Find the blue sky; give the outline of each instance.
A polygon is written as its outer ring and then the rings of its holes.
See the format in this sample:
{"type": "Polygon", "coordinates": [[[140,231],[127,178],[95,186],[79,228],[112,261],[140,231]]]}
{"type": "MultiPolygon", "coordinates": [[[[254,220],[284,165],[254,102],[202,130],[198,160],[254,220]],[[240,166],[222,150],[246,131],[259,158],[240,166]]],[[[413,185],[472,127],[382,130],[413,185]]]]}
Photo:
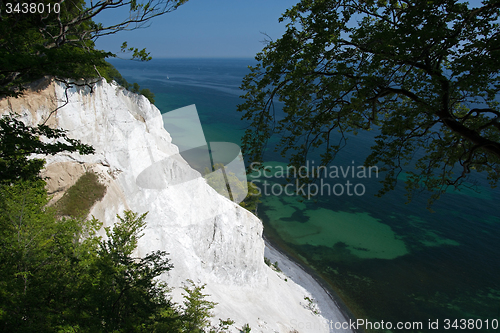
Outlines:
{"type": "MultiPolygon", "coordinates": [[[[190,0],[175,11],[153,19],[149,27],[132,31],[125,31],[114,35],[101,37],[96,43],[98,48],[120,55],[120,46],[125,41],[131,46],[141,49],[146,48],[153,58],[205,58],[209,57],[226,58],[253,58],[265,45],[261,42],[266,37],[260,33],[265,32],[274,39],[279,38],[285,31],[286,22],[279,23],[278,19],[286,10],[296,4],[300,0],[190,0]]],[[[104,24],[121,21],[128,16],[128,11],[110,9],[97,16],[95,20],[104,24]]],[[[481,0],[468,0],[473,7],[481,5],[481,0]]],[[[121,54],[125,59],[128,55],[121,54]]]]}
{"type": "MultiPolygon", "coordinates": [[[[175,11],[153,19],[149,27],[132,31],[125,31],[114,35],[101,37],[96,43],[97,48],[119,54],[120,46],[126,40],[129,46],[147,49],[153,58],[216,57],[238,57],[251,58],[265,46],[261,42],[265,37],[260,32],[265,32],[274,39],[279,38],[285,31],[285,22],[278,24],[278,19],[285,10],[296,4],[299,0],[190,0],[175,11]]],[[[119,13],[115,10],[109,10],[97,17],[96,21],[105,23],[114,21],[127,16],[126,12],[119,13]]]]}

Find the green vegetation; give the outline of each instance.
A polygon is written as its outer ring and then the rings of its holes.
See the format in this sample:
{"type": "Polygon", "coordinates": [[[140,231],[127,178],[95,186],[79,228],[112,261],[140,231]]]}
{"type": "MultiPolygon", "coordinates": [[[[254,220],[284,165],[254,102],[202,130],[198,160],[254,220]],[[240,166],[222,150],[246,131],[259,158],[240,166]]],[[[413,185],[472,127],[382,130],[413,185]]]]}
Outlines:
{"type": "MultiPolygon", "coordinates": [[[[276,149],[297,168],[305,164],[313,153],[320,157],[322,165],[328,165],[346,144],[350,136],[362,131],[377,130],[376,137],[364,165],[381,165],[386,172],[379,196],[395,188],[399,173],[407,172],[406,187],[409,201],[414,192],[425,190],[432,192],[430,202],[436,199],[450,186],[467,186],[472,170],[486,174],[492,186],[498,184],[500,155],[500,105],[498,101],[500,90],[500,3],[496,0],[486,0],[472,8],[467,2],[452,0],[422,1],[374,0],[360,1],[338,0],[304,0],[285,12],[280,21],[288,20],[286,33],[279,39],[271,42],[255,57],[259,62],[243,80],[244,101],[238,108],[251,124],[243,139],[242,151],[253,162],[262,162],[266,144],[274,134],[279,138],[276,149]],[[275,101],[283,102],[283,114],[275,109],[275,101]]],[[[300,179],[307,182],[315,179],[300,179]]]]}
{"type": "Polygon", "coordinates": [[[36,154],[53,155],[59,152],[78,152],[81,154],[89,154],[95,152],[91,146],[83,144],[78,140],[71,139],[66,136],[65,131],[58,129],[52,129],[43,124],[33,127],[27,126],[12,115],[6,115],[0,119],[0,184],[9,184],[12,182],[22,180],[33,180],[39,178],[39,174],[45,163],[43,159],[27,159],[32,154],[36,154]],[[47,143],[41,140],[40,137],[56,140],[56,142],[51,143],[47,143]]]}
{"type": "Polygon", "coordinates": [[[257,212],[258,204],[262,202],[260,200],[261,194],[260,190],[254,183],[250,182],[247,182],[247,185],[248,193],[244,200],[240,203],[240,207],[241,206],[252,212],[256,213],[257,212]]]}
{"type": "MultiPolygon", "coordinates": [[[[0,118],[0,331],[5,332],[190,332],[208,333],[227,332],[232,320],[220,320],[219,326],[210,326],[209,319],[215,303],[207,301],[201,287],[192,283],[185,287],[185,302],[181,305],[171,302],[168,286],[157,278],[173,268],[165,251],[156,251],[139,258],[132,256],[145,225],[146,215],[127,211],[110,227],[105,228],[106,238],[101,238],[98,233],[103,223],[95,219],[87,220],[82,218],[97,199],[102,198],[105,190],[94,173],[85,173],[54,207],[46,206],[49,200],[44,182],[39,174],[45,163],[43,159],[29,159],[31,154],[54,154],[65,151],[89,154],[95,152],[92,147],[67,137],[63,130],[49,128],[45,123],[34,127],[27,126],[12,115],[0,118]]],[[[29,84],[46,76],[55,77],[69,86],[89,84],[99,77],[116,80],[127,88],[131,87],[105,59],[115,54],[95,49],[95,40],[101,36],[141,27],[154,17],[173,11],[187,0],[100,0],[88,2],[83,0],[43,1],[44,6],[60,6],[58,11],[44,14],[16,12],[22,1],[0,2],[0,98],[21,96],[29,84]],[[107,27],[92,20],[101,11],[114,10],[119,14],[119,7],[130,9],[122,21],[107,27]]],[[[124,43],[121,51],[132,52],[132,59],[145,60],[152,59],[146,51],[131,47],[124,43]]],[[[131,91],[139,92],[152,100],[151,92],[134,84],[131,91]]]]}
{"type": "Polygon", "coordinates": [[[260,202],[261,193],[257,186],[250,182],[247,182],[247,186],[245,189],[245,183],[238,178],[233,172],[227,172],[223,164],[215,164],[212,170],[220,170],[223,172],[213,172],[206,168],[204,172],[204,177],[209,185],[220,194],[235,202],[239,202],[240,206],[250,211],[255,213],[260,202]],[[231,184],[231,187],[227,184],[231,184]]]}
{"type": "MultiPolygon", "coordinates": [[[[107,65],[104,58],[117,56],[115,54],[95,49],[95,40],[102,36],[142,27],[152,18],[171,12],[188,0],[116,0],[112,1],[102,0],[87,2],[83,0],[70,0],[66,1],[48,0],[44,1],[45,6],[59,6],[59,10],[48,13],[48,9],[42,13],[20,13],[15,6],[23,2],[19,0],[10,1],[12,8],[5,2],[0,2],[0,29],[2,33],[0,37],[0,96],[19,96],[28,84],[47,75],[64,79],[78,80],[82,79],[91,79],[101,76],[100,71],[106,71],[107,65]],[[108,27],[93,21],[96,15],[103,12],[112,11],[117,14],[114,23],[108,27]]],[[[128,46],[126,42],[122,45],[121,51],[131,53],[133,59],[146,61],[151,59],[146,50],[128,46]]]]}
{"type": "Polygon", "coordinates": [[[282,272],[280,268],[279,269],[278,264],[277,260],[274,264],[272,263],[271,263],[270,259],[266,257],[264,257],[264,260],[265,264],[274,270],[278,272],[282,272]]]}
{"type": "Polygon", "coordinates": [[[0,186],[0,330],[6,332],[217,332],[225,332],[233,322],[229,320],[223,321],[216,328],[209,325],[210,311],[216,303],[205,300],[206,295],[200,292],[205,287],[192,284],[185,287],[185,300],[182,306],[171,302],[168,287],[156,278],[173,268],[164,251],[151,252],[142,258],[135,258],[133,254],[145,225],[146,215],[126,211],[112,227],[105,228],[106,240],[96,234],[103,224],[99,220],[56,219],[54,210],[47,207],[48,197],[43,180],[33,180],[0,186]]]}
{"type": "Polygon", "coordinates": [[[270,268],[272,264],[269,258],[265,257],[264,256],[264,260],[265,264],[269,266],[270,268]]]}
{"type": "MultiPolygon", "coordinates": [[[[95,40],[102,36],[139,28],[153,18],[175,10],[188,0],[118,0],[110,1],[100,0],[87,3],[83,0],[71,0],[65,1],[45,0],[45,13],[22,13],[22,1],[15,0],[8,2],[0,2],[0,97],[18,97],[33,82],[47,76],[54,77],[70,86],[87,84],[102,76],[108,79],[115,79],[127,88],[131,87],[105,59],[117,55],[95,49],[95,40]],[[104,11],[115,11],[118,15],[114,25],[107,26],[94,22],[94,16],[104,11]],[[120,22],[121,9],[129,9],[120,22]],[[52,10],[49,14],[49,5],[52,10]]],[[[68,139],[63,130],[51,129],[43,124],[34,127],[26,126],[12,116],[0,118],[0,184],[23,179],[33,179],[38,177],[39,172],[43,167],[43,161],[39,159],[27,159],[32,153],[45,154],[54,154],[64,151],[77,151],[83,154],[93,153],[93,148],[76,140],[68,139]],[[54,139],[57,143],[46,143],[41,137],[54,139]]],[[[146,61],[152,59],[144,49],[130,47],[124,42],[121,51],[132,53],[132,59],[146,61]]],[[[154,95],[147,89],[141,89],[138,85],[133,88],[154,102],[154,95]]]]}
{"type": "Polygon", "coordinates": [[[106,191],[106,187],[99,182],[98,174],[88,171],[80,177],[74,185],[69,188],[63,196],[54,206],[57,211],[57,215],[61,216],[82,217],[86,217],[94,203],[102,199],[106,191]]]}
{"type": "Polygon", "coordinates": [[[242,328],[241,332],[245,333],[249,333],[251,332],[251,328],[249,324],[247,322],[242,328]]]}
{"type": "MultiPolygon", "coordinates": [[[[202,292],[206,285],[196,286],[192,280],[187,280],[187,285],[184,286],[185,295],[184,296],[185,300],[184,303],[183,316],[185,323],[186,332],[200,333],[205,332],[205,328],[209,327],[209,319],[211,316],[211,311],[217,303],[209,301],[205,299],[208,295],[202,293],[202,292]]],[[[210,327],[209,333],[224,332],[234,323],[231,319],[223,320],[219,319],[219,327],[210,327]]]]}
{"type": "Polygon", "coordinates": [[[279,272],[281,272],[281,270],[278,266],[278,262],[276,261],[273,265],[275,270],[279,272]]]}
{"type": "Polygon", "coordinates": [[[126,89],[144,96],[152,103],[154,104],[155,100],[154,99],[155,95],[148,89],[140,89],[139,84],[135,83],[131,84],[128,82],[126,80],[113,65],[108,63],[107,67],[101,71],[101,75],[110,83],[113,79],[120,85],[126,89]]]}
{"type": "Polygon", "coordinates": [[[228,198],[232,201],[238,202],[242,202],[246,195],[246,191],[244,182],[240,181],[236,175],[232,172],[227,171],[224,165],[220,163],[214,165],[212,171],[205,167],[204,177],[208,184],[215,190],[220,194],[228,198]]]}
{"type": "Polygon", "coordinates": [[[318,307],[315,301],[311,298],[307,296],[305,296],[304,299],[307,303],[306,308],[313,312],[314,314],[319,315],[319,312],[318,307]]]}

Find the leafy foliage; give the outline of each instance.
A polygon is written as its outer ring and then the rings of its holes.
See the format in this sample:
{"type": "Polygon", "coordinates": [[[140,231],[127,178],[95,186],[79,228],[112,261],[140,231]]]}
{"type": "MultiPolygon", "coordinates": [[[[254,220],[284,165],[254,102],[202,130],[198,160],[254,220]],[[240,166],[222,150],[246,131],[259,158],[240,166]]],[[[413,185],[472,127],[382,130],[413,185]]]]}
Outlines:
{"type": "MultiPolygon", "coordinates": [[[[128,89],[129,85],[114,68],[105,61],[106,57],[116,56],[114,54],[95,49],[94,41],[99,37],[125,30],[130,30],[142,27],[152,18],[173,11],[187,0],[100,0],[87,3],[83,0],[70,0],[66,1],[48,0],[43,2],[44,13],[37,12],[24,13],[11,9],[18,7],[23,8],[23,1],[15,0],[8,3],[0,2],[0,80],[0,98],[7,96],[18,98],[30,83],[46,76],[75,80],[95,78],[101,75],[101,70],[107,79],[117,77],[128,89]],[[110,26],[104,26],[93,21],[96,15],[105,10],[116,10],[122,7],[129,9],[129,15],[122,21],[110,26]],[[56,13],[55,5],[59,6],[56,13]]],[[[0,119],[0,182],[6,182],[22,179],[35,179],[43,166],[43,161],[39,159],[27,159],[32,154],[53,154],[64,151],[78,151],[83,154],[93,153],[92,147],[82,144],[77,140],[68,139],[63,130],[51,129],[43,124],[36,127],[29,127],[11,116],[0,119]],[[55,143],[47,143],[39,138],[57,139],[55,143]]],[[[151,59],[146,51],[131,48],[133,59],[146,60],[151,59]]],[[[154,103],[154,95],[147,89],[139,90],[137,85],[137,90],[154,103]]]]}
{"type": "Polygon", "coordinates": [[[118,84],[126,89],[130,89],[131,85],[121,74],[114,66],[108,63],[108,65],[105,69],[101,71],[101,75],[109,82],[113,80],[117,82],[118,84]]]}
{"type": "Polygon", "coordinates": [[[215,303],[207,301],[201,290],[205,287],[192,284],[186,288],[186,299],[183,308],[170,301],[169,288],[156,278],[172,269],[165,251],[152,252],[141,258],[133,256],[145,225],[146,215],[126,211],[112,227],[105,228],[107,238],[103,239],[97,234],[103,223],[95,219],[87,221],[75,219],[56,220],[53,210],[46,206],[48,199],[44,181],[18,181],[13,184],[0,186],[0,330],[4,332],[193,332],[226,332],[232,320],[221,321],[218,327],[210,326],[208,319],[215,303]]]}
{"type": "Polygon", "coordinates": [[[139,91],[141,95],[145,96],[153,105],[155,102],[154,97],[155,97],[154,93],[151,92],[148,88],[144,88],[139,91]]]}
{"type": "Polygon", "coordinates": [[[78,236],[84,234],[92,234],[93,227],[89,224],[81,224],[75,220],[62,220],[56,223],[53,212],[46,207],[48,200],[44,182],[40,180],[16,182],[12,185],[2,185],[0,189],[0,216],[1,230],[0,241],[1,245],[0,252],[1,262],[0,277],[0,326],[2,331],[17,332],[47,332],[59,325],[71,311],[62,311],[70,307],[77,298],[74,278],[80,274],[84,263],[88,263],[88,251],[95,245],[93,240],[80,240],[78,236]]]}
{"type": "MultiPolygon", "coordinates": [[[[207,316],[214,303],[206,301],[196,285],[185,304],[185,310],[170,301],[168,287],[157,278],[172,269],[165,251],[157,251],[140,258],[133,256],[145,225],[146,214],[140,215],[127,211],[112,228],[105,228],[107,238],[103,239],[97,234],[103,224],[95,219],[88,221],[75,218],[56,219],[54,208],[47,208],[48,198],[44,181],[40,179],[39,173],[45,162],[41,159],[29,159],[31,154],[55,154],[62,151],[92,153],[94,148],[67,137],[64,131],[43,125],[30,127],[11,116],[0,118],[0,331],[9,332],[189,332],[189,327],[198,327],[200,332],[224,332],[233,323],[229,320],[221,321],[218,327],[208,326],[207,316]]],[[[103,59],[114,55],[94,48],[94,40],[101,36],[144,26],[151,18],[174,10],[187,0],[102,0],[86,2],[82,0],[46,0],[43,4],[60,4],[60,13],[29,14],[7,13],[5,2],[0,3],[0,97],[19,97],[29,83],[47,75],[77,80],[95,78],[99,72],[116,75],[103,59]],[[121,7],[130,8],[129,16],[119,23],[106,27],[92,21],[96,15],[106,9],[115,9],[121,7]]],[[[87,174],[75,188],[79,194],[88,189],[89,200],[83,200],[90,204],[102,194],[94,176],[87,174]]],[[[144,50],[130,49],[134,59],[149,60],[149,54],[144,50]]],[[[73,206],[76,199],[75,193],[70,193],[65,206],[73,206]]],[[[68,215],[77,215],[89,207],[85,205],[80,210],[68,211],[68,215]]],[[[153,97],[148,89],[140,91],[149,98],[153,97]]],[[[14,5],[22,1],[12,0],[14,5]]]]}
{"type": "Polygon", "coordinates": [[[121,51],[124,52],[132,52],[133,54],[133,58],[135,58],[148,61],[152,59],[146,51],[146,49],[139,50],[138,48],[130,47],[129,48],[127,42],[124,42],[121,47],[121,51]]]}
{"type": "MultiPolygon", "coordinates": [[[[110,53],[96,50],[88,32],[97,29],[97,25],[89,20],[82,21],[78,24],[71,23],[84,12],[85,4],[83,0],[62,1],[60,14],[25,14],[13,12],[9,14],[3,1],[1,8],[0,29],[2,33],[0,39],[0,95],[17,96],[23,90],[25,85],[46,75],[77,79],[97,76],[93,66],[103,66],[105,57],[113,55],[110,53]]],[[[53,5],[60,2],[51,0],[44,3],[53,5]]],[[[13,4],[22,3],[16,0],[13,4]]]]}
{"type": "Polygon", "coordinates": [[[220,163],[216,163],[213,167],[213,171],[212,171],[205,167],[204,177],[208,184],[220,194],[230,199],[231,201],[240,202],[243,200],[246,195],[246,191],[245,184],[238,179],[234,172],[227,171],[224,165],[220,163]]]}
{"type": "Polygon", "coordinates": [[[208,295],[202,293],[205,285],[198,286],[191,280],[187,280],[187,284],[183,288],[185,292],[184,297],[185,298],[183,312],[183,321],[184,323],[182,331],[196,333],[211,333],[226,332],[230,325],[234,323],[231,319],[223,320],[219,319],[219,325],[216,327],[210,325],[209,318],[212,316],[211,311],[217,303],[209,301],[205,299],[208,295]]]}
{"type": "MultiPolygon", "coordinates": [[[[94,41],[101,36],[112,34],[120,31],[141,28],[152,18],[173,11],[187,0],[115,0],[111,1],[101,0],[87,3],[83,0],[70,0],[66,1],[48,0],[43,2],[44,12],[24,13],[11,9],[18,7],[23,8],[23,1],[13,0],[8,3],[0,2],[0,76],[0,98],[7,96],[18,98],[30,83],[46,76],[75,80],[97,78],[101,70],[107,78],[119,77],[128,88],[128,84],[114,68],[106,62],[104,58],[116,55],[95,49],[94,41]],[[129,9],[129,15],[122,21],[110,26],[104,26],[93,21],[96,15],[105,10],[116,10],[122,7],[129,9]],[[56,13],[55,5],[59,6],[56,13]]],[[[32,128],[11,117],[0,119],[0,182],[8,182],[14,180],[36,178],[43,165],[41,159],[28,159],[29,154],[53,154],[64,151],[78,151],[84,155],[94,152],[91,147],[66,137],[63,131],[41,125],[32,128]],[[44,142],[40,137],[58,140],[53,144],[44,142]]],[[[132,59],[149,60],[150,58],[146,51],[133,48],[132,59]]],[[[147,89],[141,90],[137,90],[154,103],[154,95],[147,89]]]]}
{"type": "Polygon", "coordinates": [[[244,200],[240,203],[240,207],[241,206],[252,212],[256,212],[258,207],[258,204],[261,203],[260,198],[262,195],[259,189],[255,184],[251,182],[247,182],[247,185],[248,193],[244,200]]]}
{"type": "Polygon", "coordinates": [[[61,151],[73,152],[77,151],[82,154],[89,154],[95,152],[91,146],[82,143],[78,140],[68,138],[65,134],[65,131],[60,129],[52,129],[43,124],[36,127],[32,127],[25,125],[22,121],[15,119],[13,115],[6,115],[0,119],[0,183],[9,183],[18,180],[32,180],[39,177],[39,173],[44,165],[44,160],[37,158],[31,159],[27,158],[32,154],[36,154],[53,155],[61,151]],[[46,138],[54,142],[46,142],[46,138]]]}
{"type": "Polygon", "coordinates": [[[265,257],[264,256],[264,260],[265,264],[269,266],[270,268],[272,264],[269,258],[265,257]]]}
{"type": "Polygon", "coordinates": [[[245,333],[249,333],[251,332],[251,328],[247,322],[242,328],[242,332],[245,333]]]}
{"type": "Polygon", "coordinates": [[[108,227],[105,228],[107,239],[100,242],[96,250],[97,258],[90,268],[90,275],[94,277],[88,286],[93,292],[89,294],[89,305],[85,311],[92,317],[93,327],[108,331],[140,331],[145,328],[154,326],[161,312],[172,305],[166,294],[166,286],[154,279],[172,268],[165,251],[157,251],[149,254],[142,258],[135,258],[133,254],[145,225],[146,214],[139,215],[129,211],[124,211],[124,217],[117,216],[119,220],[112,228],[108,227]]]}
{"type": "Polygon", "coordinates": [[[202,293],[205,286],[196,286],[192,280],[188,280],[188,285],[184,285],[185,296],[184,309],[184,315],[189,318],[186,330],[189,332],[198,333],[202,332],[205,327],[209,326],[209,318],[212,310],[216,303],[209,301],[205,299],[206,295],[202,293]]]}
{"type": "Polygon", "coordinates": [[[150,102],[154,104],[155,100],[154,99],[155,95],[150,90],[146,88],[141,90],[138,83],[131,84],[124,78],[122,76],[116,68],[112,65],[108,63],[106,68],[100,71],[101,75],[106,78],[107,82],[114,80],[120,85],[126,89],[131,91],[135,93],[139,93],[147,98],[150,102]]]}
{"type": "Polygon", "coordinates": [[[276,149],[296,167],[303,165],[313,151],[320,150],[323,165],[327,165],[345,145],[349,135],[362,131],[375,130],[379,132],[365,165],[383,164],[386,173],[380,195],[394,189],[399,174],[405,167],[408,174],[406,186],[410,198],[415,191],[425,189],[433,192],[432,200],[437,198],[447,187],[464,185],[473,170],[486,173],[493,187],[497,184],[500,174],[500,108],[497,100],[500,89],[500,30],[499,25],[500,3],[494,0],[484,1],[480,7],[470,9],[468,4],[454,0],[422,1],[395,1],[303,0],[284,14],[280,20],[289,20],[285,34],[278,40],[270,42],[256,58],[259,62],[244,79],[242,86],[245,102],[238,107],[252,126],[243,137],[243,152],[253,161],[262,161],[268,139],[277,132],[281,137],[276,149]],[[283,114],[274,108],[276,100],[283,103],[283,114]],[[422,154],[414,161],[415,154],[422,154]]]}
{"type": "MultiPolygon", "coordinates": [[[[154,17],[173,11],[188,0],[100,0],[87,3],[83,0],[69,0],[65,1],[51,0],[45,0],[44,5],[53,8],[56,3],[60,6],[60,10],[57,14],[53,9],[50,14],[48,9],[42,13],[21,13],[13,11],[9,11],[5,2],[0,2],[0,83],[0,96],[17,96],[21,94],[26,85],[47,75],[67,79],[94,78],[98,76],[98,70],[106,68],[105,58],[115,56],[113,53],[96,50],[94,42],[97,38],[125,30],[131,30],[143,27],[154,17]],[[129,14],[123,20],[109,26],[105,26],[92,20],[104,10],[114,10],[118,12],[121,7],[129,9],[129,14]]],[[[144,49],[128,48],[132,53],[132,59],[143,60],[149,60],[150,56],[144,49]]],[[[15,6],[24,2],[20,0],[15,0],[8,2],[15,6]]]]}
{"type": "Polygon", "coordinates": [[[260,201],[261,193],[257,186],[250,182],[246,182],[247,186],[245,188],[245,182],[241,181],[234,173],[226,170],[223,164],[217,163],[213,166],[213,171],[220,170],[223,172],[213,172],[206,168],[204,172],[204,177],[209,185],[220,194],[235,202],[239,202],[240,206],[246,208],[247,210],[255,212],[260,201]]]}
{"type": "Polygon", "coordinates": [[[57,211],[57,215],[61,216],[84,217],[88,214],[91,207],[104,196],[106,189],[104,185],[99,182],[98,176],[96,173],[88,171],[80,177],[74,185],[69,188],[63,196],[54,206],[57,211]]]}

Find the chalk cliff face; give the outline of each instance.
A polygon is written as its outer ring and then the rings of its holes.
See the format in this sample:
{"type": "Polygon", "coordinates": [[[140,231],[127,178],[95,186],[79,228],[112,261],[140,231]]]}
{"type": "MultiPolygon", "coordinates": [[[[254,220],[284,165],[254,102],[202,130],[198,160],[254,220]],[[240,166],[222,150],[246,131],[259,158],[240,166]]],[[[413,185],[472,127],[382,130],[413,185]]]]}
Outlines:
{"type": "Polygon", "coordinates": [[[48,186],[55,200],[87,170],[94,170],[107,187],[106,196],[91,209],[91,214],[110,226],[116,221],[115,215],[127,210],[143,213],[147,212],[147,227],[138,247],[138,255],[142,256],[149,252],[159,249],[167,251],[174,267],[163,279],[173,288],[174,301],[181,301],[181,286],[188,278],[199,284],[207,284],[205,292],[210,295],[209,299],[218,303],[214,311],[216,318],[235,320],[235,328],[249,322],[253,332],[290,332],[294,327],[292,323],[302,322],[300,332],[325,332],[325,319],[313,313],[304,306],[304,296],[308,295],[304,289],[272,271],[264,262],[264,243],[262,237],[262,224],[255,216],[217,193],[181,158],[170,158],[178,153],[178,148],[172,144],[170,135],[164,128],[160,111],[144,97],[131,93],[116,85],[102,81],[90,87],[74,87],[68,89],[62,84],[53,82],[42,86],[19,99],[5,99],[0,101],[0,114],[10,111],[18,113],[25,122],[32,125],[40,123],[49,117],[47,124],[68,130],[68,136],[92,145],[96,154],[84,156],[74,153],[48,156],[45,176],[49,177],[48,186]],[[175,184],[162,189],[146,189],[137,185],[137,176],[154,163],[166,159],[170,162],[166,171],[175,184]]]}

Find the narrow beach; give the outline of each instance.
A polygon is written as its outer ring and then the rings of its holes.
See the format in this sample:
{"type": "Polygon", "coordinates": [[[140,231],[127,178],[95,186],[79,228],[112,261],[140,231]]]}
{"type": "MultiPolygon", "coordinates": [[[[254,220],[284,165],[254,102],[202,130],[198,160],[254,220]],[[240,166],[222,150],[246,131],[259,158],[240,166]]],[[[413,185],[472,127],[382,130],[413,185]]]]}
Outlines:
{"type": "MultiPolygon", "coordinates": [[[[335,329],[335,323],[338,327],[343,323],[349,323],[349,315],[338,302],[322,284],[302,267],[286,254],[273,245],[268,239],[264,238],[265,242],[265,256],[273,263],[277,261],[279,269],[289,278],[305,289],[310,293],[320,309],[321,315],[329,321],[330,332],[338,332],[347,333],[347,332],[358,333],[351,329],[335,329]]],[[[351,317],[351,321],[356,320],[351,317]]]]}

